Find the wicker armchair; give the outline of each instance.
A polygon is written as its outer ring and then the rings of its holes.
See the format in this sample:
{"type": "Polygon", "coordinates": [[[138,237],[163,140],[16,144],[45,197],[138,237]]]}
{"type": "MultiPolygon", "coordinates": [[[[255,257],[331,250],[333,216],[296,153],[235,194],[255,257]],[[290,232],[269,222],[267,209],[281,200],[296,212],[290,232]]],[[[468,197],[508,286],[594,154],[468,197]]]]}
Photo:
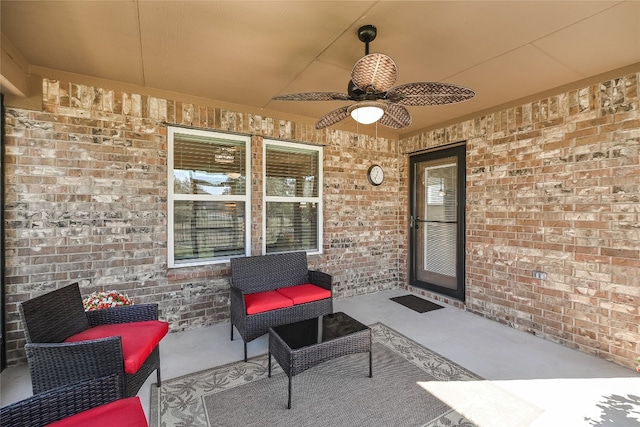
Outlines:
{"type": "Polygon", "coordinates": [[[120,379],[123,397],[135,396],[150,374],[155,370],[157,374],[157,386],[161,386],[159,343],[168,331],[168,323],[159,321],[157,304],[145,304],[124,306],[85,312],[78,284],[76,283],[20,303],[19,308],[24,324],[27,343],[25,347],[34,394],[89,379],[116,374],[120,379]]]}
{"type": "Polygon", "coordinates": [[[86,425],[87,419],[91,420],[91,425],[97,426],[108,425],[106,426],[120,425],[124,418],[128,426],[147,426],[146,418],[138,397],[122,399],[121,381],[117,375],[111,375],[53,389],[4,407],[0,409],[0,424],[4,427],[41,427],[57,422],[62,426],[73,426],[86,425]]]}
{"type": "Polygon", "coordinates": [[[287,253],[235,258],[231,258],[231,276],[230,297],[231,319],[231,340],[234,340],[234,325],[240,334],[244,342],[244,361],[247,361],[247,343],[267,333],[269,328],[281,325],[309,319],[333,312],[332,295],[332,276],[321,271],[308,270],[306,252],[287,253]],[[263,311],[253,314],[248,314],[246,295],[281,290],[294,287],[301,284],[312,284],[324,290],[325,296],[308,302],[297,304],[287,307],[263,311]]]}

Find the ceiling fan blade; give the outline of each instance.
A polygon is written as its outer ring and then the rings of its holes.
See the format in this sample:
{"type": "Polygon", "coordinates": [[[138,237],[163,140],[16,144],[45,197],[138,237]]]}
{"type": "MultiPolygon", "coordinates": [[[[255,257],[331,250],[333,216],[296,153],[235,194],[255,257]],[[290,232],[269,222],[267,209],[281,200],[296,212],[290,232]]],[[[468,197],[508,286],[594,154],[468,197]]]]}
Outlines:
{"type": "Polygon", "coordinates": [[[284,95],[276,96],[272,98],[273,100],[294,101],[321,101],[344,100],[352,100],[348,94],[333,92],[310,92],[306,93],[301,93],[284,95]]]}
{"type": "Polygon", "coordinates": [[[322,129],[332,125],[348,117],[349,115],[348,111],[348,106],[347,106],[334,110],[328,113],[318,120],[315,126],[316,129],[322,129]]]}
{"type": "Polygon", "coordinates": [[[396,63],[388,56],[381,53],[373,53],[364,56],[356,62],[352,70],[351,75],[353,83],[359,88],[365,91],[371,87],[375,92],[384,92],[388,90],[395,84],[398,73],[396,63]]]}
{"type": "Polygon", "coordinates": [[[468,88],[461,86],[451,84],[431,82],[416,82],[401,85],[388,90],[386,98],[391,102],[398,105],[417,106],[442,105],[455,103],[469,100],[475,96],[475,92],[468,88]]]}
{"type": "Polygon", "coordinates": [[[412,120],[411,116],[409,112],[405,107],[395,104],[390,104],[382,118],[379,121],[380,124],[390,128],[399,129],[404,128],[410,126],[412,120]]]}

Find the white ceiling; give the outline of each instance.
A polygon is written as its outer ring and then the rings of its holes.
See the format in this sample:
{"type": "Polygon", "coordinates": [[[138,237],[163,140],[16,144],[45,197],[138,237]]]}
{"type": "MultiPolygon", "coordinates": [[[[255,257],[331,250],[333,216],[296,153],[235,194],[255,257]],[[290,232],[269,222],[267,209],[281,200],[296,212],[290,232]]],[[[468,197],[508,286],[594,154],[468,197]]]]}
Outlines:
{"type": "MultiPolygon", "coordinates": [[[[0,1],[1,33],[34,69],[48,68],[242,105],[259,114],[277,112],[308,117],[312,123],[328,112],[349,103],[342,101],[295,102],[270,100],[275,95],[302,92],[330,91],[346,93],[352,65],[364,54],[365,45],[357,39],[357,29],[369,23],[378,27],[378,36],[370,45],[370,52],[382,52],[394,58],[400,73],[396,84],[425,81],[453,83],[474,89],[477,95],[473,100],[448,106],[408,107],[414,121],[409,128],[391,132],[400,136],[625,66],[640,63],[640,1],[321,1],[155,1],[151,0],[103,1],[0,1]]],[[[339,126],[353,126],[350,117],[339,126]]]]}

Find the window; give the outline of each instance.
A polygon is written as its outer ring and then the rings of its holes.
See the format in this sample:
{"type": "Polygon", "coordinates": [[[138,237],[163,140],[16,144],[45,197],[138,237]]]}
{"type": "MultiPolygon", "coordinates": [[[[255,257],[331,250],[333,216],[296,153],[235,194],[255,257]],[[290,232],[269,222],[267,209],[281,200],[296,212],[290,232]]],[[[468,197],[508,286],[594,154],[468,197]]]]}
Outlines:
{"type": "Polygon", "coordinates": [[[265,140],[264,148],[265,170],[264,189],[265,199],[263,231],[263,252],[270,253],[304,250],[311,253],[320,253],[322,246],[322,147],[307,146],[291,143],[265,140]]]}
{"type": "Polygon", "coordinates": [[[249,225],[250,165],[248,156],[250,144],[250,137],[183,128],[168,127],[168,267],[176,267],[208,264],[227,260],[233,256],[249,255],[250,229],[249,225]]]}

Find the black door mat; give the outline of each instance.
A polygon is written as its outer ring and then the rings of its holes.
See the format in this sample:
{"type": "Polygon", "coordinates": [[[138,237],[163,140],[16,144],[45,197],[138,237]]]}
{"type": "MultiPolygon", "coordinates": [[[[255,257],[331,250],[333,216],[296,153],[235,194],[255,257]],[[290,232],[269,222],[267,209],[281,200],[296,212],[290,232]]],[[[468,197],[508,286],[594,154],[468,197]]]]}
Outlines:
{"type": "Polygon", "coordinates": [[[423,313],[439,309],[444,307],[429,301],[425,300],[414,295],[405,295],[403,296],[389,298],[393,301],[398,303],[419,313],[423,313]]]}

